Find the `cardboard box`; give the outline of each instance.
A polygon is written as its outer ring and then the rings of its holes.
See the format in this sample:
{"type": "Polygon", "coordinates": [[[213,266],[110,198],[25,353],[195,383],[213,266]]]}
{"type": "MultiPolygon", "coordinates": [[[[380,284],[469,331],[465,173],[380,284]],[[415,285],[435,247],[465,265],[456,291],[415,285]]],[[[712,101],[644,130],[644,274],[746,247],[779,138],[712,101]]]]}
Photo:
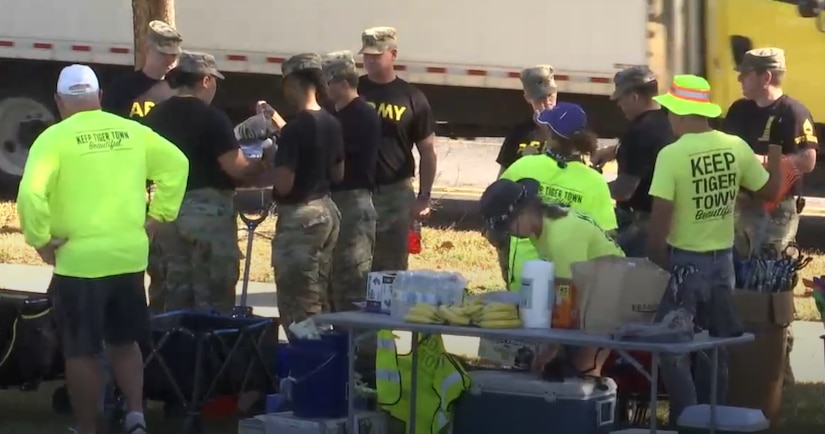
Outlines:
{"type": "Polygon", "coordinates": [[[389,272],[372,272],[368,275],[366,287],[366,298],[365,296],[366,305],[365,310],[369,312],[386,314],[390,314],[391,303],[392,299],[392,291],[397,272],[393,271],[389,272]]]}
{"type": "Polygon", "coordinates": [[[763,293],[747,290],[736,290],[733,295],[733,301],[743,322],[745,331],[755,335],[754,341],[741,345],[735,345],[728,348],[730,357],[728,398],[726,403],[731,406],[760,409],[774,425],[780,413],[787,359],[787,328],[794,319],[793,292],[763,293]]]}
{"type": "Polygon", "coordinates": [[[349,433],[347,429],[347,418],[333,419],[304,419],[293,416],[292,412],[284,412],[257,416],[239,421],[238,434],[388,434],[387,415],[381,412],[359,412],[356,416],[356,433],[349,433]]]}
{"type": "Polygon", "coordinates": [[[511,367],[521,369],[529,369],[538,349],[537,345],[533,343],[523,341],[508,339],[493,340],[484,338],[480,338],[479,343],[478,356],[483,362],[492,364],[503,367],[511,367]]]}

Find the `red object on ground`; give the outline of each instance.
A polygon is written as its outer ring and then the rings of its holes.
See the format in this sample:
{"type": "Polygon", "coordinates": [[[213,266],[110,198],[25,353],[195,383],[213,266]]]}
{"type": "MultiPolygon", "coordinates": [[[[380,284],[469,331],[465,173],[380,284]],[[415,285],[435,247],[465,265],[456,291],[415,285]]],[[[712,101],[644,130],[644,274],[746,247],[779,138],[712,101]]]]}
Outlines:
{"type": "Polygon", "coordinates": [[[218,396],[203,404],[201,412],[204,416],[220,418],[234,416],[237,412],[237,396],[218,396]]]}

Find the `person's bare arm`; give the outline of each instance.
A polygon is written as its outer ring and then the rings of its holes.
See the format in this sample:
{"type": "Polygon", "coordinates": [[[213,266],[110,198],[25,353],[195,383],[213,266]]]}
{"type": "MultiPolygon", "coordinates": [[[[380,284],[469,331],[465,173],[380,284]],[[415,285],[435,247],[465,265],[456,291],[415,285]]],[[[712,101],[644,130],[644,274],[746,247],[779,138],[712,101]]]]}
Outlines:
{"type": "MultiPolygon", "coordinates": [[[[751,190],[754,197],[762,200],[773,201],[779,193],[781,187],[783,174],[781,169],[782,153],[782,148],[777,145],[769,145],[767,163],[768,179],[761,187],[751,190]]],[[[743,186],[747,188],[759,183],[756,177],[759,176],[760,170],[764,178],[764,168],[755,160],[749,160],[745,162],[748,164],[743,173],[743,186]]]]}
{"type": "Polygon", "coordinates": [[[435,149],[435,133],[416,143],[420,158],[419,163],[419,193],[430,195],[432,190],[437,169],[437,155],[435,149]]]}
{"type": "Polygon", "coordinates": [[[266,163],[262,160],[253,160],[246,157],[240,149],[235,149],[224,153],[218,157],[218,162],[222,170],[231,177],[236,180],[242,182],[250,182],[260,175],[266,168],[266,163]]]}
{"type": "Polygon", "coordinates": [[[654,197],[652,206],[651,221],[648,237],[647,248],[649,259],[666,270],[669,266],[668,252],[667,245],[667,239],[670,233],[674,211],[674,206],[672,201],[658,197],[654,197]]]}

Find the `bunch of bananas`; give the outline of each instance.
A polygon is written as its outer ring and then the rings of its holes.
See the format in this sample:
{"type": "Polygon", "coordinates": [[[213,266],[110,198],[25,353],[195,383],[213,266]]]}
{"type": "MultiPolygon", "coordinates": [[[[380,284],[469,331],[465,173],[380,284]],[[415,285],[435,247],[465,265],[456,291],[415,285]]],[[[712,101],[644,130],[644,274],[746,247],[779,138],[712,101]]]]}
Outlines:
{"type": "Polygon", "coordinates": [[[418,303],[409,310],[405,316],[404,321],[423,324],[448,324],[458,326],[476,325],[483,328],[518,328],[523,324],[519,318],[517,306],[513,304],[495,302],[485,303],[478,297],[467,298],[462,305],[442,305],[437,307],[427,303],[418,303]]]}
{"type": "Polygon", "coordinates": [[[507,303],[492,302],[485,305],[473,315],[472,319],[474,323],[483,328],[497,328],[501,329],[508,328],[517,328],[522,326],[516,305],[507,303]]]}
{"type": "Polygon", "coordinates": [[[428,303],[417,303],[405,315],[404,320],[407,322],[423,324],[444,324],[444,319],[439,314],[438,308],[428,303]]]}

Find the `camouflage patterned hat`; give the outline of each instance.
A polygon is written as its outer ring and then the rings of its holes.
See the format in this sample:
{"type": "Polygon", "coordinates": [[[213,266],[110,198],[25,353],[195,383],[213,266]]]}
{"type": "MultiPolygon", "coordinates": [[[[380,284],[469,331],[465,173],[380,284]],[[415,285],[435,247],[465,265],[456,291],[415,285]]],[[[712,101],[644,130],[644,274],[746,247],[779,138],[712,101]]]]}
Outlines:
{"type": "Polygon", "coordinates": [[[149,23],[149,30],[147,34],[147,38],[150,44],[159,52],[165,54],[181,54],[181,49],[182,37],[176,29],[170,25],[160,20],[154,20],[149,23]]]}
{"type": "Polygon", "coordinates": [[[282,72],[284,76],[286,76],[302,70],[312,70],[310,69],[322,70],[322,59],[317,53],[302,53],[291,57],[282,64],[282,72]]]}
{"type": "Polygon", "coordinates": [[[322,58],[323,63],[322,66],[325,77],[327,81],[335,80],[343,77],[349,74],[357,72],[356,65],[352,52],[347,50],[326,53],[322,58]]]}
{"type": "Polygon", "coordinates": [[[549,95],[556,93],[557,89],[554,77],[554,68],[549,65],[539,65],[534,67],[524,69],[521,73],[520,78],[525,93],[528,98],[532,100],[539,100],[545,98],[549,95]]]}
{"type": "Polygon", "coordinates": [[[632,66],[616,73],[613,79],[615,90],[611,97],[612,100],[616,100],[624,94],[640,87],[646,84],[656,81],[657,79],[654,73],[646,66],[632,66]]]}
{"type": "Polygon", "coordinates": [[[216,63],[215,57],[207,53],[197,52],[183,51],[180,56],[178,62],[177,67],[182,71],[195,74],[210,75],[222,79],[226,78],[217,70],[216,63]]]}
{"type": "Polygon", "coordinates": [[[362,34],[362,47],[358,54],[381,54],[389,50],[396,49],[397,47],[397,30],[392,27],[381,26],[365,29],[362,34]]]}
{"type": "Polygon", "coordinates": [[[761,71],[786,71],[786,66],[785,51],[779,48],[760,48],[747,51],[744,56],[741,63],[734,68],[738,72],[761,71]]]}

